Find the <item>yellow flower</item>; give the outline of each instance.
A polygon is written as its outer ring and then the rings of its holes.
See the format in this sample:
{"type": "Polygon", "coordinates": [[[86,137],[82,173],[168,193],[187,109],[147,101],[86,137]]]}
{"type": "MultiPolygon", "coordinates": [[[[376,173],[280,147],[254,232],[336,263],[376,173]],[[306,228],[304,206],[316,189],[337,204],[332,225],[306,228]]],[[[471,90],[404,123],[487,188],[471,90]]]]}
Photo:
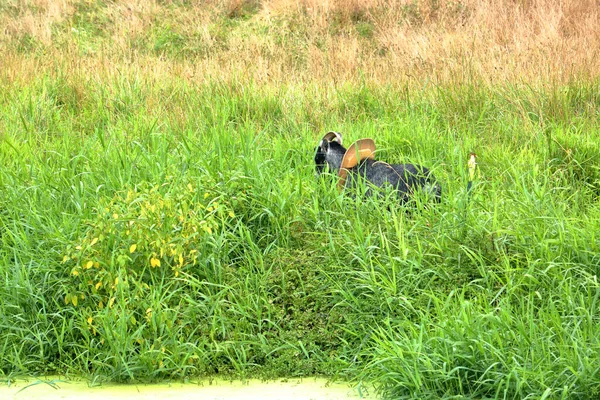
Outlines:
{"type": "Polygon", "coordinates": [[[93,265],[94,264],[93,261],[88,261],[85,266],[86,269],[90,269],[93,265]]]}
{"type": "Polygon", "coordinates": [[[229,211],[229,215],[232,219],[233,218],[235,217],[235,213],[233,211],[229,211]]]}
{"type": "Polygon", "coordinates": [[[79,274],[78,270],[73,270],[72,273],[74,276],[78,276],[79,274]]]}
{"type": "Polygon", "coordinates": [[[150,261],[152,267],[160,267],[160,260],[154,257],[152,257],[150,261]]]}
{"type": "Polygon", "coordinates": [[[92,246],[97,243],[99,239],[98,238],[97,236],[96,238],[95,238],[91,241],[90,246],[92,246]]]}
{"type": "Polygon", "coordinates": [[[117,213],[114,213],[113,216],[114,219],[118,219],[119,217],[117,213]]]}
{"type": "Polygon", "coordinates": [[[134,245],[131,245],[129,249],[130,253],[134,253],[135,252],[137,248],[137,244],[132,244],[134,245]]]}
{"type": "Polygon", "coordinates": [[[98,289],[102,286],[102,282],[100,282],[102,281],[98,282],[95,286],[96,289],[98,289]]]}
{"type": "Polygon", "coordinates": [[[69,260],[69,257],[65,255],[63,258],[62,262],[63,264],[69,260]]]}
{"type": "Polygon", "coordinates": [[[88,317],[87,321],[89,325],[90,324],[91,325],[93,321],[92,317],[88,317]]]}

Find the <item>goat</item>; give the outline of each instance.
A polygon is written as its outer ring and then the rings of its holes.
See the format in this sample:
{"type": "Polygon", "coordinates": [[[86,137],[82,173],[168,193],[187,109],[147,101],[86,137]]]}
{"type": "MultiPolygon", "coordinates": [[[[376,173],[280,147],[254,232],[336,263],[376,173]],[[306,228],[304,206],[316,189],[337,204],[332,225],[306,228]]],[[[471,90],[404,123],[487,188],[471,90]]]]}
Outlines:
{"type": "MultiPolygon", "coordinates": [[[[374,160],[375,145],[371,139],[362,139],[354,143],[347,150],[342,144],[342,137],[340,133],[334,132],[328,132],[319,143],[314,157],[318,177],[328,167],[330,171],[335,173],[339,176],[338,187],[341,191],[344,187],[356,187],[360,180],[365,180],[374,186],[381,188],[389,186],[398,192],[400,202],[405,203],[416,190],[423,190],[428,193],[437,201],[441,201],[441,186],[436,181],[434,176],[427,168],[412,164],[391,164],[374,160]]],[[[366,195],[370,195],[372,189],[368,188],[366,195]]]]}

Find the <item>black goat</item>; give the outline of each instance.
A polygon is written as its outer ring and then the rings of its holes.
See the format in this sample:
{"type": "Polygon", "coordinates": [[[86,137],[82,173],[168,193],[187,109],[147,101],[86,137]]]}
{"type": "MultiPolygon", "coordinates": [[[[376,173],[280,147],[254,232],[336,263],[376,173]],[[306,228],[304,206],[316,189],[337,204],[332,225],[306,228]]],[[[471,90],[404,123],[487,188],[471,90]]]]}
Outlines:
{"type": "MultiPolygon", "coordinates": [[[[341,190],[345,187],[355,187],[359,180],[365,180],[374,186],[382,188],[389,186],[398,192],[401,203],[405,203],[416,190],[423,190],[427,192],[438,202],[441,198],[441,186],[435,181],[435,177],[427,168],[412,164],[390,164],[374,160],[375,145],[371,139],[361,139],[347,149],[343,147],[341,134],[334,132],[329,132],[321,140],[316,151],[315,159],[317,174],[319,175],[328,167],[331,172],[337,173],[339,178],[338,186],[341,190]]],[[[371,189],[367,189],[369,195],[371,189]]]]}

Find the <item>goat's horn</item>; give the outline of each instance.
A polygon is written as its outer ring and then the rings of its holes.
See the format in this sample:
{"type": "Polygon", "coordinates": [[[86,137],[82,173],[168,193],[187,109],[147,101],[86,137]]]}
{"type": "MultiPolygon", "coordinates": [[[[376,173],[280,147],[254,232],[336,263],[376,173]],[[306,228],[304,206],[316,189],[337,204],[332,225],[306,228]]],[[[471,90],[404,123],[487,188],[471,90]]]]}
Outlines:
{"type": "Polygon", "coordinates": [[[327,140],[329,142],[333,141],[335,139],[340,144],[342,144],[342,137],[340,133],[336,132],[330,131],[323,137],[323,140],[327,140]]]}

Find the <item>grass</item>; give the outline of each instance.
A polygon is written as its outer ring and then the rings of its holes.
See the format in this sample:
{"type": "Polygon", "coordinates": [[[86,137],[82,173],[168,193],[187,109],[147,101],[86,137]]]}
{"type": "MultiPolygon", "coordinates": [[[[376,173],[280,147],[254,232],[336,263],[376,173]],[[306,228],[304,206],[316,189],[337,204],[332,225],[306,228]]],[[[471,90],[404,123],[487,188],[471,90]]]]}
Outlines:
{"type": "Polygon", "coordinates": [[[588,103],[581,114],[577,111],[597,85],[542,89],[468,87],[460,96],[453,87],[415,94],[409,104],[396,102],[404,95],[389,87],[346,87],[329,91],[223,83],[193,87],[185,83],[144,84],[127,78],[108,83],[88,81],[83,99],[77,93],[78,78],[41,78],[26,84],[5,85],[1,105],[5,127],[2,143],[2,241],[1,370],[4,375],[55,372],[84,375],[107,380],[151,380],[213,374],[262,377],[321,375],[367,380],[391,397],[437,397],[447,395],[515,397],[578,397],[598,391],[597,369],[598,351],[598,222],[597,113],[588,103]],[[431,166],[444,186],[444,201],[436,207],[399,208],[392,199],[360,201],[337,193],[334,180],[315,180],[312,159],[315,143],[327,125],[341,130],[349,140],[371,135],[378,142],[382,159],[419,162],[431,166]],[[480,172],[469,201],[466,195],[466,158],[471,150],[479,152],[480,172]],[[533,112],[546,114],[544,125],[529,118],[533,112]]]}
{"type": "Polygon", "coordinates": [[[598,312],[600,253],[599,83],[583,31],[597,15],[580,16],[588,4],[538,2],[548,13],[535,13],[530,2],[513,3],[504,21],[488,2],[414,2],[387,8],[367,1],[313,8],[308,2],[236,1],[199,8],[185,1],[158,3],[71,1],[8,2],[0,7],[0,19],[8,24],[0,39],[4,67],[0,73],[0,294],[0,373],[7,381],[24,374],[83,375],[94,381],[152,381],[211,375],[272,378],[320,375],[373,384],[384,398],[591,398],[599,393],[600,326],[598,312]],[[334,178],[314,179],[313,155],[318,140],[331,129],[342,132],[346,142],[372,136],[378,147],[378,157],[390,162],[414,162],[430,167],[443,185],[443,202],[432,207],[420,198],[403,208],[391,198],[363,199],[338,193],[334,178]],[[510,38],[485,33],[481,46],[473,44],[470,61],[461,64],[462,36],[483,22],[500,30],[502,23],[522,23],[510,38]],[[429,41],[430,58],[408,65],[403,51],[429,41]],[[467,157],[474,150],[480,165],[471,193],[467,195],[467,157]],[[548,68],[537,75],[540,54],[549,59],[548,68]],[[508,59],[490,57],[505,44],[508,59]],[[507,61],[505,72],[490,73],[501,60],[507,61]],[[538,42],[534,33],[559,35],[538,42]],[[535,49],[527,57],[517,49],[530,45],[535,49]]]}

